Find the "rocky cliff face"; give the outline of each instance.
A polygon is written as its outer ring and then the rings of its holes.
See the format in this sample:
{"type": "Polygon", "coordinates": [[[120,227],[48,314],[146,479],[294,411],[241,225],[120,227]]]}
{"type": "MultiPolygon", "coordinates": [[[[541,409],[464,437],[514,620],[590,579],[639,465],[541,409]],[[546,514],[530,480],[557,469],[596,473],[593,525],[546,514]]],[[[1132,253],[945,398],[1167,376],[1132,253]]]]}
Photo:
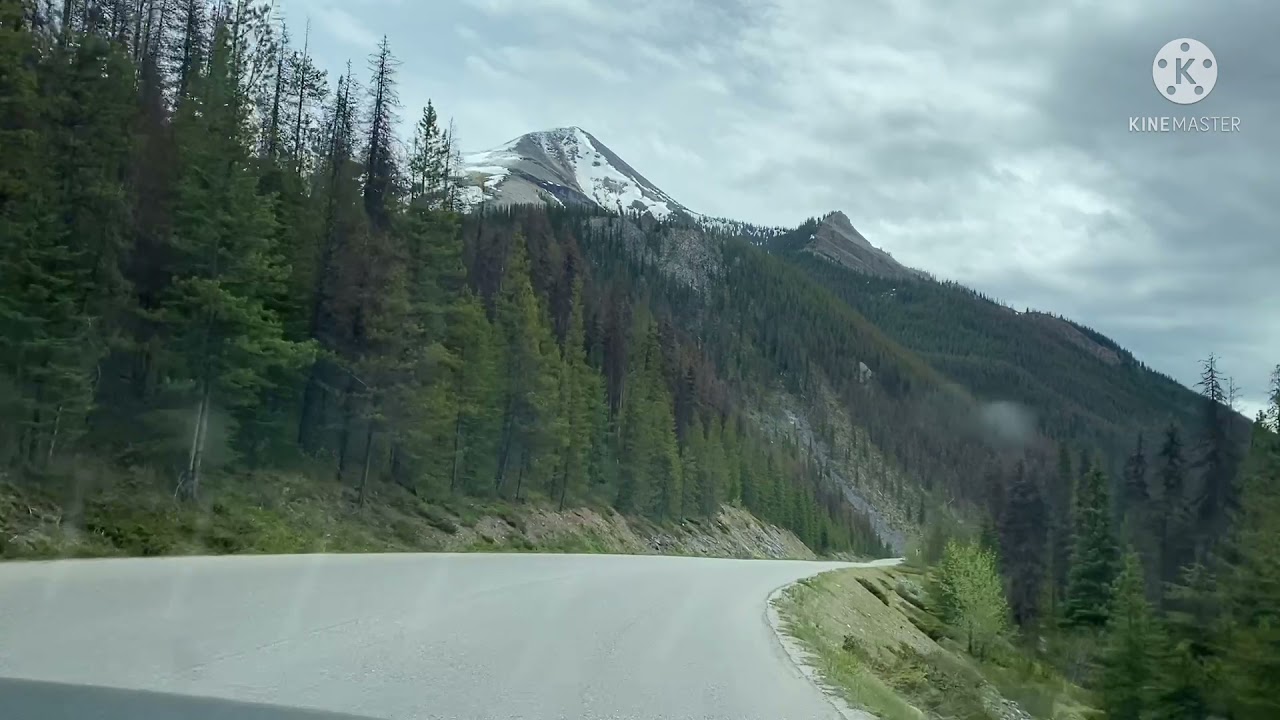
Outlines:
{"type": "Polygon", "coordinates": [[[903,277],[920,276],[919,272],[901,264],[888,253],[874,246],[860,233],[856,230],[844,212],[836,211],[827,215],[820,220],[805,250],[851,269],[888,277],[903,277]]]}

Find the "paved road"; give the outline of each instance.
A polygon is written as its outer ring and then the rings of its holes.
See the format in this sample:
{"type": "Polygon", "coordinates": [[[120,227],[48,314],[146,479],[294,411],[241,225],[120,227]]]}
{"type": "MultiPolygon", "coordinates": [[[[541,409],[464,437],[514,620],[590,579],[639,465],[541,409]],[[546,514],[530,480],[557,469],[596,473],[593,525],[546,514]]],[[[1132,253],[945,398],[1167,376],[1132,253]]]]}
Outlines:
{"type": "Polygon", "coordinates": [[[561,719],[568,718],[828,719],[841,715],[790,661],[766,619],[766,598],[776,587],[843,564],[652,557],[470,554],[387,554],[103,560],[0,564],[0,677],[94,685],[302,707],[390,719],[445,718],[561,719]]]}

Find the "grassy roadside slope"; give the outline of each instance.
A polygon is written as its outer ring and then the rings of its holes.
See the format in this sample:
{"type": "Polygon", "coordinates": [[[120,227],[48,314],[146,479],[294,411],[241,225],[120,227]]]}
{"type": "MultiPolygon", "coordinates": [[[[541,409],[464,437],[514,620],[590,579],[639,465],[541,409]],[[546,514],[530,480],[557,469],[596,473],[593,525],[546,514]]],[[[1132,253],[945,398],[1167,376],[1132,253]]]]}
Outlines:
{"type": "Polygon", "coordinates": [[[535,496],[517,503],[456,498],[421,498],[392,483],[373,483],[362,507],[351,485],[297,473],[270,472],[212,477],[197,503],[175,503],[168,480],[145,473],[122,475],[81,463],[75,470],[22,481],[0,473],[0,557],[8,559],[258,553],[443,551],[538,552],[590,552],[810,559],[815,556],[794,534],[763,522],[744,510],[726,506],[714,518],[661,525],[620,515],[606,507],[580,507],[557,512],[552,503],[535,496]]]}
{"type": "Polygon", "coordinates": [[[1012,720],[1031,717],[1052,720],[1083,720],[1092,716],[1084,693],[1040,664],[1007,645],[981,663],[948,637],[939,621],[925,609],[922,574],[909,566],[886,568],[862,568],[834,571],[801,581],[783,591],[774,602],[784,631],[798,642],[824,684],[850,704],[886,720],[918,720],[925,717],[964,720],[1012,720]]]}

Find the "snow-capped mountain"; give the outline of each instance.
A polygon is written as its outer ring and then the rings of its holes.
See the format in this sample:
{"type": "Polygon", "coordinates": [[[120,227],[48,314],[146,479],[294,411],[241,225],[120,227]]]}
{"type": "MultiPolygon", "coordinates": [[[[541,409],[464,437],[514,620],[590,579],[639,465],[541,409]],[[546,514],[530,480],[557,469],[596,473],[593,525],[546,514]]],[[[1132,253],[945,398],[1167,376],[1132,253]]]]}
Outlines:
{"type": "MultiPolygon", "coordinates": [[[[805,251],[857,271],[891,277],[921,274],[900,264],[890,254],[871,244],[855,229],[847,216],[837,211],[809,221],[794,229],[757,225],[731,219],[707,216],[689,210],[640,174],[591,134],[577,126],[528,133],[491,150],[462,155],[463,173],[467,183],[462,194],[468,205],[510,206],[531,204],[592,205],[623,215],[634,212],[660,220],[685,218],[685,231],[697,228],[700,239],[695,245],[704,246],[714,237],[736,237],[761,246],[772,252],[805,251]]],[[[701,254],[690,251],[697,261],[689,260],[679,267],[706,264],[701,254]]],[[[693,245],[678,242],[671,247],[693,245]]]]}
{"type": "Polygon", "coordinates": [[[697,217],[641,175],[595,137],[579,127],[566,127],[525,134],[491,150],[463,155],[463,169],[469,183],[464,196],[472,205],[484,202],[500,205],[512,205],[549,202],[561,204],[586,203],[616,212],[639,211],[662,221],[674,213],[697,217]]]}

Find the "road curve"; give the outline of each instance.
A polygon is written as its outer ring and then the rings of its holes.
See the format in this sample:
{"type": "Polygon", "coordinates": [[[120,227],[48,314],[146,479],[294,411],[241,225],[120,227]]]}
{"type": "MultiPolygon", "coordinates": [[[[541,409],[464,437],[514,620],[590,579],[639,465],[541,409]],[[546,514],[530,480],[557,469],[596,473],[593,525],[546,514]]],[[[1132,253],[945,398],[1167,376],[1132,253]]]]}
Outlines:
{"type": "Polygon", "coordinates": [[[498,554],[383,554],[141,559],[0,564],[0,677],[135,689],[299,707],[398,720],[449,718],[556,719],[560,718],[833,719],[842,715],[792,663],[766,619],[766,599],[772,590],[806,576],[848,564],[639,556],[498,554]]]}

